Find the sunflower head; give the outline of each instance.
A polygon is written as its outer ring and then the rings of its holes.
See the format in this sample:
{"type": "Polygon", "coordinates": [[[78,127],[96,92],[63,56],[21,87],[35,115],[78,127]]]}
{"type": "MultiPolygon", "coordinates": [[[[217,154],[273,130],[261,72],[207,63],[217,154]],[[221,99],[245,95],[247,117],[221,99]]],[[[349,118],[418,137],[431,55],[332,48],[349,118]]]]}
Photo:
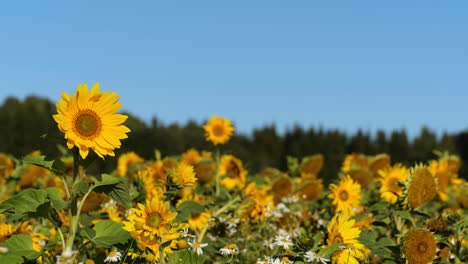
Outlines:
{"type": "Polygon", "coordinates": [[[324,160],[324,159],[322,154],[317,154],[315,155],[309,156],[302,159],[301,164],[301,175],[311,175],[315,176],[319,173],[323,166],[324,160]]]}
{"type": "Polygon", "coordinates": [[[188,150],[182,154],[182,161],[187,164],[193,166],[197,164],[202,158],[200,154],[197,150],[192,148],[188,150]]]}
{"type": "Polygon", "coordinates": [[[312,179],[303,182],[299,191],[299,194],[301,198],[307,201],[316,201],[320,196],[323,186],[322,179],[312,179]]]}
{"type": "Polygon", "coordinates": [[[203,127],[205,131],[206,139],[209,141],[213,142],[214,145],[223,144],[227,142],[230,138],[235,129],[232,125],[230,120],[226,118],[217,116],[212,116],[208,121],[203,127]]]}
{"type": "Polygon", "coordinates": [[[87,84],[79,84],[76,92],[71,96],[64,92],[62,93],[62,97],[56,105],[58,113],[52,117],[58,123],[58,127],[65,135],[69,149],[77,147],[82,158],[86,158],[91,148],[98,156],[102,157],[106,155],[114,156],[114,149],[120,148],[121,144],[120,140],[128,137],[126,133],[131,132],[128,128],[121,124],[127,119],[127,115],[116,114],[122,103],[118,103],[119,98],[115,92],[106,91],[104,94],[99,87],[99,83],[96,83],[89,91],[87,84]]]}
{"type": "Polygon", "coordinates": [[[353,169],[357,169],[368,168],[368,160],[366,156],[362,154],[357,153],[347,154],[343,162],[341,170],[342,172],[346,173],[353,169]]]}
{"type": "Polygon", "coordinates": [[[232,155],[222,155],[219,170],[219,175],[225,178],[221,179],[221,184],[229,190],[236,188],[242,188],[246,185],[247,172],[244,168],[241,160],[232,155]]]}
{"type": "Polygon", "coordinates": [[[405,193],[405,203],[412,208],[416,208],[420,206],[430,200],[434,198],[437,193],[437,181],[433,174],[430,171],[428,167],[421,165],[417,165],[411,169],[409,174],[409,178],[407,181],[405,193]]]}
{"type": "Polygon", "coordinates": [[[409,264],[425,264],[430,263],[435,256],[436,256],[437,246],[436,240],[434,236],[431,232],[427,230],[422,228],[417,228],[419,229],[414,229],[407,232],[403,239],[402,251],[407,260],[409,264]]]}
{"type": "Polygon", "coordinates": [[[398,198],[402,196],[403,190],[399,184],[406,182],[409,171],[406,167],[400,164],[396,164],[392,167],[388,167],[384,169],[379,171],[379,175],[382,176],[377,180],[381,183],[380,190],[381,198],[389,203],[393,204],[397,202],[398,198]]]}
{"type": "Polygon", "coordinates": [[[363,260],[370,252],[358,239],[360,235],[361,231],[359,228],[355,227],[355,220],[351,219],[348,215],[340,214],[336,214],[329,223],[327,227],[328,234],[327,245],[340,244],[346,244],[347,248],[335,252],[332,256],[332,260],[336,263],[358,263],[358,260],[363,260]]]}
{"type": "Polygon", "coordinates": [[[176,168],[171,171],[171,174],[172,180],[177,186],[182,187],[190,187],[194,185],[197,181],[194,170],[193,166],[185,164],[186,163],[182,162],[178,164],[176,168]]]}
{"type": "Polygon", "coordinates": [[[9,177],[12,173],[14,169],[14,165],[13,160],[3,153],[0,153],[0,179],[5,179],[9,177]]]}
{"type": "Polygon", "coordinates": [[[383,154],[379,154],[369,158],[369,169],[375,177],[376,176],[377,176],[379,171],[387,168],[390,167],[391,160],[389,155],[384,153],[383,154]]]}
{"type": "Polygon", "coordinates": [[[156,197],[151,200],[147,200],[145,205],[141,204],[138,204],[138,208],[132,208],[131,211],[133,213],[128,216],[128,221],[123,221],[124,229],[130,232],[134,232],[145,237],[149,240],[152,240],[156,237],[163,237],[170,231],[172,226],[171,224],[177,215],[177,213],[169,211],[169,203],[162,201],[156,197]]]}
{"type": "Polygon", "coordinates": [[[282,198],[290,196],[294,190],[294,185],[291,179],[288,175],[285,174],[276,180],[273,184],[271,188],[271,189],[275,196],[275,200],[279,202],[282,198]]]}
{"type": "Polygon", "coordinates": [[[332,203],[335,207],[337,212],[340,212],[347,215],[354,215],[361,207],[360,203],[362,199],[361,190],[361,186],[356,182],[348,175],[342,178],[338,185],[334,184],[331,184],[330,187],[331,192],[328,197],[332,199],[332,203]]]}
{"type": "Polygon", "coordinates": [[[126,176],[130,166],[144,162],[144,159],[134,152],[132,151],[133,152],[129,152],[121,154],[118,159],[117,164],[117,176],[121,177],[126,176]]]}

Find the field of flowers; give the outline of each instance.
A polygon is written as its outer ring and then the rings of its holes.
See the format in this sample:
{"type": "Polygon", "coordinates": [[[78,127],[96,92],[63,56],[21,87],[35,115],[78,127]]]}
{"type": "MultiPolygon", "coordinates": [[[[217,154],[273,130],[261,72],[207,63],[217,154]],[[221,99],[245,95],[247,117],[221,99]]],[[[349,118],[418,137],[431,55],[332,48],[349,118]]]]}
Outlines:
{"type": "Polygon", "coordinates": [[[320,175],[325,156],[317,154],[302,158],[288,157],[288,171],[270,167],[259,171],[247,171],[243,162],[223,147],[235,131],[229,119],[213,115],[205,125],[206,139],[217,147],[215,152],[191,149],[177,156],[166,156],[155,149],[154,159],[143,159],[134,151],[119,155],[116,169],[100,174],[88,172],[94,160],[111,156],[132,133],[124,124],[127,117],[117,113],[121,106],[117,92],[101,92],[98,83],[89,88],[81,83],[72,95],[64,93],[57,104],[57,114],[53,117],[66,140],[66,146],[58,146],[64,155],[56,160],[45,156],[38,150],[20,159],[0,152],[0,263],[272,263],[417,263],[468,263],[468,183],[458,175],[461,163],[458,157],[449,153],[437,153],[439,158],[408,167],[392,163],[390,156],[384,153],[372,156],[351,152],[343,161],[340,173],[334,182],[325,187],[320,175]]]}

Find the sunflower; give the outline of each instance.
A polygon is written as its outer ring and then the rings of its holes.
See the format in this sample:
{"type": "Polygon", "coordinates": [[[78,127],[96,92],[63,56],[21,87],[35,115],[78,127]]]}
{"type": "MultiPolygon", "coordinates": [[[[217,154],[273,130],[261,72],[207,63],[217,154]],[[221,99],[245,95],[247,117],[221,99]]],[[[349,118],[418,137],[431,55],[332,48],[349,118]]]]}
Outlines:
{"type": "Polygon", "coordinates": [[[324,161],[324,157],[320,154],[316,154],[316,155],[309,156],[302,159],[300,171],[301,171],[301,177],[303,174],[305,178],[305,175],[315,176],[319,173],[323,166],[324,161]]]}
{"type": "Polygon", "coordinates": [[[275,198],[275,202],[278,203],[280,202],[282,198],[285,198],[291,195],[294,190],[294,185],[290,177],[286,174],[284,174],[284,175],[277,179],[273,184],[271,188],[271,189],[274,194],[275,198]]]}
{"type": "Polygon", "coordinates": [[[357,169],[368,168],[368,159],[365,155],[357,153],[347,154],[343,162],[341,170],[342,172],[346,173],[352,170],[353,169],[357,169]]]}
{"type": "Polygon", "coordinates": [[[436,240],[433,234],[429,231],[423,228],[417,228],[419,229],[414,229],[407,232],[403,239],[402,251],[408,261],[409,264],[426,264],[431,262],[435,258],[437,249],[437,245],[436,240]]]}
{"type": "Polygon", "coordinates": [[[331,192],[328,197],[333,200],[332,203],[335,207],[337,212],[341,212],[347,215],[354,215],[356,211],[360,209],[361,205],[360,204],[362,199],[361,192],[361,186],[357,183],[348,175],[347,175],[341,179],[339,185],[331,184],[329,188],[330,188],[331,192]]]}
{"type": "Polygon", "coordinates": [[[379,171],[387,168],[390,167],[391,160],[389,155],[388,155],[384,153],[383,154],[379,154],[372,157],[369,157],[369,169],[375,178],[377,176],[379,171]]]}
{"type": "Polygon", "coordinates": [[[172,180],[177,186],[182,187],[190,187],[194,185],[197,181],[194,170],[193,166],[185,164],[186,163],[182,162],[178,164],[178,165],[172,172],[171,174],[172,180]]]}
{"type": "Polygon", "coordinates": [[[202,158],[197,150],[192,148],[188,150],[182,154],[182,161],[189,165],[191,165],[193,166],[199,162],[202,158]]]}
{"type": "Polygon", "coordinates": [[[169,202],[164,202],[157,198],[153,198],[152,200],[146,200],[146,205],[138,204],[138,208],[132,208],[131,211],[133,213],[128,216],[128,221],[123,221],[124,229],[130,232],[135,232],[139,235],[142,235],[149,240],[152,240],[156,237],[162,237],[172,228],[171,223],[178,214],[169,210],[169,202]]]}
{"type": "Polygon", "coordinates": [[[244,168],[241,160],[231,155],[223,155],[221,158],[221,162],[219,170],[219,175],[224,177],[220,183],[229,190],[236,188],[236,187],[240,189],[244,187],[246,183],[247,173],[244,168]]]}
{"type": "Polygon", "coordinates": [[[274,206],[273,204],[274,196],[269,194],[270,190],[270,186],[266,185],[258,186],[255,182],[251,182],[244,190],[245,196],[249,199],[245,199],[243,203],[241,204],[240,209],[243,218],[252,220],[254,222],[265,220],[268,214],[274,206]]]}
{"type": "Polygon", "coordinates": [[[323,186],[322,179],[311,179],[302,183],[299,193],[301,198],[307,201],[316,201],[320,196],[323,186]]]}
{"type": "Polygon", "coordinates": [[[392,204],[396,203],[397,199],[402,196],[403,192],[402,188],[397,183],[403,183],[406,181],[409,171],[406,167],[400,164],[396,164],[392,167],[388,167],[378,172],[381,177],[378,181],[381,183],[380,192],[382,199],[392,204]]]}
{"type": "Polygon", "coordinates": [[[230,138],[234,132],[234,128],[231,123],[229,119],[221,117],[215,115],[210,118],[207,123],[202,127],[204,128],[207,141],[212,141],[214,145],[222,144],[226,143],[230,138]]]}
{"type": "Polygon", "coordinates": [[[409,205],[412,208],[416,208],[430,200],[434,198],[437,193],[437,180],[427,167],[420,165],[416,165],[415,167],[411,168],[407,182],[405,186],[405,204],[409,205]]]}
{"type": "Polygon", "coordinates": [[[327,227],[328,234],[327,245],[340,244],[346,244],[346,249],[339,250],[332,254],[333,263],[342,264],[357,264],[359,260],[363,260],[370,252],[358,239],[360,235],[361,231],[359,228],[355,227],[355,220],[349,218],[349,216],[342,214],[337,214],[331,220],[327,227]]]}
{"type": "Polygon", "coordinates": [[[121,154],[118,159],[117,164],[117,176],[118,176],[122,177],[127,175],[128,170],[131,165],[135,164],[139,164],[144,162],[144,159],[134,152],[126,152],[128,153],[121,154]]]}
{"type": "Polygon", "coordinates": [[[87,157],[90,149],[102,158],[106,155],[114,156],[114,149],[120,148],[121,144],[120,140],[127,138],[126,133],[131,132],[128,128],[121,124],[127,119],[127,115],[116,114],[117,110],[121,107],[121,103],[118,103],[119,98],[115,92],[107,91],[103,94],[99,87],[99,83],[96,83],[89,92],[87,84],[83,85],[79,84],[76,92],[71,96],[64,92],[62,93],[62,97],[56,105],[58,114],[53,116],[54,120],[58,123],[58,128],[64,133],[67,140],[67,146],[70,149],[76,146],[79,150],[80,155],[83,159],[87,157]]]}
{"type": "Polygon", "coordinates": [[[13,172],[14,168],[14,164],[11,158],[9,158],[6,154],[2,153],[0,153],[0,179],[3,181],[10,176],[13,172]]]}

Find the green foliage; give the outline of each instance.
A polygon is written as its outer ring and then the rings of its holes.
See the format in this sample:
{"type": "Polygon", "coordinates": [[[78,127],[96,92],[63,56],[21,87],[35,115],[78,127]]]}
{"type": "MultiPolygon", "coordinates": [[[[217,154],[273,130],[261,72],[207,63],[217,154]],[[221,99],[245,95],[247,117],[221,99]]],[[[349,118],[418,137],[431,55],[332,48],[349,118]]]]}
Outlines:
{"type": "Polygon", "coordinates": [[[96,179],[95,184],[92,189],[96,192],[104,193],[117,202],[127,208],[131,208],[131,199],[129,191],[127,185],[123,183],[121,178],[118,178],[111,175],[106,174],[102,174],[96,179]]]}
{"type": "Polygon", "coordinates": [[[129,238],[129,235],[127,231],[123,230],[122,225],[109,220],[104,220],[97,223],[94,228],[94,233],[92,237],[89,237],[90,240],[99,247],[108,248],[116,244],[121,244],[126,243],[129,238]]]}
{"type": "Polygon", "coordinates": [[[24,258],[29,260],[33,260],[39,257],[42,254],[39,252],[34,250],[32,246],[32,239],[30,236],[23,234],[17,234],[19,235],[14,235],[4,242],[2,246],[8,249],[8,252],[4,254],[0,254],[0,263],[24,263],[24,258]]]}
{"type": "Polygon", "coordinates": [[[194,201],[189,200],[181,203],[178,208],[178,214],[175,220],[177,222],[183,222],[187,221],[190,217],[192,215],[198,214],[203,212],[205,211],[205,207],[194,201]]]}
{"type": "Polygon", "coordinates": [[[60,160],[59,159],[55,160],[46,160],[46,156],[44,155],[38,155],[40,156],[34,155],[29,155],[24,158],[23,161],[24,164],[33,164],[47,169],[59,176],[64,174],[65,168],[65,167],[64,163],[60,160]]]}
{"type": "Polygon", "coordinates": [[[66,207],[67,203],[61,199],[60,195],[60,191],[54,187],[38,190],[32,189],[28,189],[21,192],[7,200],[0,205],[0,213],[6,213],[16,215],[20,215],[28,213],[39,213],[43,216],[44,209],[48,209],[49,205],[53,208],[57,210],[61,210],[66,207]]]}

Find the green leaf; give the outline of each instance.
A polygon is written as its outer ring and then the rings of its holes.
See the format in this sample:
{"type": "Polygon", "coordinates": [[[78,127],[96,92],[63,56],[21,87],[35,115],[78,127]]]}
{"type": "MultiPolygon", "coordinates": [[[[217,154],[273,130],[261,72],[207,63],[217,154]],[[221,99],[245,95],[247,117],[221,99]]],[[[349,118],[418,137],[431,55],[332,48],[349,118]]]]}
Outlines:
{"type": "Polygon", "coordinates": [[[410,221],[414,227],[416,225],[413,218],[412,217],[409,211],[404,211],[396,210],[398,211],[394,211],[393,214],[398,217],[402,218],[402,219],[410,221]]]}
{"type": "Polygon", "coordinates": [[[118,178],[111,175],[105,174],[101,174],[96,180],[95,184],[92,189],[96,192],[104,193],[117,202],[127,208],[131,208],[131,200],[129,191],[127,186],[123,183],[121,178],[118,178]]]}
{"type": "MultiPolygon", "coordinates": [[[[117,223],[109,220],[105,220],[96,224],[94,228],[95,232],[95,236],[90,240],[94,243],[99,247],[108,248],[115,244],[124,243],[129,239],[129,233],[122,228],[122,224],[117,223]]],[[[89,233],[86,235],[90,235],[89,233]]]]}
{"type": "Polygon", "coordinates": [[[101,186],[114,185],[118,184],[122,182],[121,178],[116,177],[108,174],[102,174],[98,176],[97,175],[95,183],[94,188],[101,186]]]}
{"type": "Polygon", "coordinates": [[[27,189],[22,191],[16,195],[11,198],[0,204],[0,213],[8,213],[18,215],[22,214],[39,212],[38,208],[39,209],[44,209],[48,206],[44,206],[49,203],[54,209],[60,210],[66,207],[67,203],[61,199],[61,195],[59,190],[55,187],[50,187],[50,188],[39,190],[31,189],[27,189]]]}
{"type": "Polygon", "coordinates": [[[126,208],[131,208],[131,200],[129,191],[127,186],[123,183],[118,183],[120,184],[112,185],[100,186],[94,189],[95,192],[105,193],[107,195],[118,203],[122,205],[126,208]]]}
{"type": "MultiPolygon", "coordinates": [[[[34,250],[32,246],[32,239],[30,236],[23,234],[17,234],[19,235],[14,235],[7,240],[2,246],[8,248],[8,252],[4,254],[0,254],[0,256],[5,256],[14,263],[23,263],[23,257],[32,260],[37,258],[42,254],[39,252],[34,250]],[[22,260],[19,262],[14,262],[18,259],[22,260]]],[[[9,262],[2,262],[0,263],[11,263],[9,262]]],[[[0,260],[7,260],[0,258],[0,260]]]]}
{"type": "Polygon", "coordinates": [[[65,171],[65,167],[64,163],[60,160],[52,160],[48,161],[46,160],[46,156],[42,155],[37,156],[35,155],[30,155],[23,158],[23,162],[26,164],[31,164],[39,166],[47,169],[59,176],[64,175],[65,171]]]}
{"type": "Polygon", "coordinates": [[[333,244],[321,250],[320,251],[319,255],[325,258],[330,259],[330,256],[335,252],[339,250],[341,250],[342,247],[346,247],[346,244],[333,244]]]}
{"type": "Polygon", "coordinates": [[[181,203],[177,208],[179,213],[178,214],[175,220],[177,222],[183,222],[187,221],[190,217],[192,215],[198,214],[203,212],[205,211],[205,207],[194,201],[190,200],[181,203]]]}
{"type": "Polygon", "coordinates": [[[79,181],[73,187],[73,193],[78,196],[81,196],[87,193],[89,189],[89,184],[85,182],[79,181]]]}

